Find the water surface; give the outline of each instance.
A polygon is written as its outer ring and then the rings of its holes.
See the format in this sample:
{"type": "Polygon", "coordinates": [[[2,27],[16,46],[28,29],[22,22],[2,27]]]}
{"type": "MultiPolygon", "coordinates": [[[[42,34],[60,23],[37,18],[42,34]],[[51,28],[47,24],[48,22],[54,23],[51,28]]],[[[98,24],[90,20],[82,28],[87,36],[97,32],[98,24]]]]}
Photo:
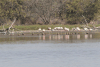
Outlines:
{"type": "Polygon", "coordinates": [[[85,34],[87,35],[47,35],[29,36],[1,36],[0,39],[0,67],[100,67],[100,40],[99,36],[94,35],[90,34],[85,34]]]}

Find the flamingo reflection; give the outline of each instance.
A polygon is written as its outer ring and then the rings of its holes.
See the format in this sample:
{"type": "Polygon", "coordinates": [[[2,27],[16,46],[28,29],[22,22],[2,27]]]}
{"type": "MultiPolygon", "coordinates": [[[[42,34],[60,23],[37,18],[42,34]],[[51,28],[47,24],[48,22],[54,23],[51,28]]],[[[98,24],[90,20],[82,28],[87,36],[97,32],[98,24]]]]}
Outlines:
{"type": "Polygon", "coordinates": [[[45,40],[45,35],[43,35],[43,40],[45,40]]]}
{"type": "Polygon", "coordinates": [[[77,37],[77,39],[80,39],[80,34],[78,34],[77,37]]]}
{"type": "Polygon", "coordinates": [[[88,34],[85,34],[85,39],[88,39],[88,34]]]}
{"type": "Polygon", "coordinates": [[[69,35],[65,35],[65,38],[66,40],[69,39],[69,35]]]}
{"type": "Polygon", "coordinates": [[[58,40],[59,40],[63,39],[63,35],[58,35],[58,40]]]}
{"type": "Polygon", "coordinates": [[[92,34],[90,34],[90,38],[92,38],[92,34]]]}
{"type": "Polygon", "coordinates": [[[49,35],[49,40],[51,40],[51,35],[49,35]]]}

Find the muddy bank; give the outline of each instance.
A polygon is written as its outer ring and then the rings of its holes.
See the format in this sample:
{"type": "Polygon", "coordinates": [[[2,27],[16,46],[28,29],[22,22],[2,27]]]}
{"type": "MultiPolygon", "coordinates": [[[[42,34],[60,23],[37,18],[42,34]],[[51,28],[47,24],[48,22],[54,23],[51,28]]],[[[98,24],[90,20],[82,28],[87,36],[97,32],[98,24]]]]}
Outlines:
{"type": "Polygon", "coordinates": [[[90,31],[72,31],[58,30],[53,31],[49,30],[42,31],[36,30],[24,30],[22,31],[15,31],[8,33],[4,33],[6,34],[2,33],[0,35],[1,37],[8,36],[32,36],[45,35],[74,35],[81,34],[79,35],[84,34],[100,34],[100,31],[96,30],[90,31]]]}

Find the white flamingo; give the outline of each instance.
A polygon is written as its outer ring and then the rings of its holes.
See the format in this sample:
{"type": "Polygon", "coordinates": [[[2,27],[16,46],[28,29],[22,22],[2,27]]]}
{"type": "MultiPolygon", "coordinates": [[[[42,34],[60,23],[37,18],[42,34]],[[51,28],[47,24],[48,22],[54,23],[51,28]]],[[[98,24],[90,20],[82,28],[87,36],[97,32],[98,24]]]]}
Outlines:
{"type": "Polygon", "coordinates": [[[69,31],[69,28],[66,28],[65,26],[64,30],[69,31]]]}
{"type": "Polygon", "coordinates": [[[42,28],[37,29],[40,31],[41,29],[42,28]]]}
{"type": "Polygon", "coordinates": [[[45,29],[43,29],[43,32],[45,32],[45,29]]]}

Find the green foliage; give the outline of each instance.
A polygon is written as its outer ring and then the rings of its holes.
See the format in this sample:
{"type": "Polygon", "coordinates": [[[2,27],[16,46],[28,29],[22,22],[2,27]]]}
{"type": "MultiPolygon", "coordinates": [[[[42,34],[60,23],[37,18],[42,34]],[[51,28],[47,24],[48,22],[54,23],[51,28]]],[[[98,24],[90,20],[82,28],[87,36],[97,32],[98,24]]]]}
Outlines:
{"type": "Polygon", "coordinates": [[[98,4],[100,4],[98,2],[100,1],[97,0],[93,1],[89,0],[85,1],[87,0],[73,0],[66,3],[66,18],[68,23],[73,24],[85,22],[83,17],[81,16],[84,15],[88,23],[92,20],[94,19],[95,15],[95,13],[97,13],[99,9],[97,8],[100,7],[98,4]]]}
{"type": "Polygon", "coordinates": [[[88,23],[92,20],[94,19],[95,15],[95,13],[97,13],[99,9],[98,10],[99,5],[98,7],[99,2],[98,4],[99,1],[93,1],[95,2],[91,2],[85,7],[83,15],[87,18],[88,23]]]}
{"type": "MultiPolygon", "coordinates": [[[[85,20],[86,18],[88,24],[91,21],[96,19],[96,15],[98,14],[98,10],[100,14],[100,0],[67,0],[65,1],[59,0],[60,2],[61,3],[57,2],[57,0],[51,2],[51,0],[50,1],[49,3],[49,0],[46,1],[48,2],[44,2],[44,0],[41,1],[43,1],[42,3],[36,0],[4,0],[0,0],[0,22],[1,20],[3,24],[4,22],[3,20],[7,19],[10,20],[8,19],[13,20],[14,18],[18,18],[16,19],[21,21],[21,24],[25,24],[26,18],[30,19],[29,20],[29,21],[33,21],[31,19],[35,18],[36,22],[39,18],[45,19],[45,20],[44,24],[48,24],[50,23],[50,19],[55,19],[59,17],[62,21],[63,19],[67,21],[65,22],[71,24],[85,23],[85,20]],[[86,17],[85,18],[84,20],[84,18],[82,16],[86,17]],[[51,6],[50,8],[48,7],[51,6]],[[35,2],[36,1],[36,4],[35,2]],[[58,3],[60,4],[57,4],[58,3]]],[[[28,20],[27,22],[29,23],[28,20]]]]}
{"type": "Polygon", "coordinates": [[[24,4],[23,0],[1,0],[0,3],[0,18],[4,18],[11,19],[11,20],[15,18],[16,17],[17,19],[21,19],[20,18],[25,16],[25,11],[24,11],[26,6],[24,4]]]}
{"type": "Polygon", "coordinates": [[[78,0],[73,0],[75,1],[67,2],[66,5],[66,17],[68,22],[71,22],[71,24],[79,23],[81,20],[82,15],[83,11],[81,8],[80,3],[80,1],[78,0]]]}

